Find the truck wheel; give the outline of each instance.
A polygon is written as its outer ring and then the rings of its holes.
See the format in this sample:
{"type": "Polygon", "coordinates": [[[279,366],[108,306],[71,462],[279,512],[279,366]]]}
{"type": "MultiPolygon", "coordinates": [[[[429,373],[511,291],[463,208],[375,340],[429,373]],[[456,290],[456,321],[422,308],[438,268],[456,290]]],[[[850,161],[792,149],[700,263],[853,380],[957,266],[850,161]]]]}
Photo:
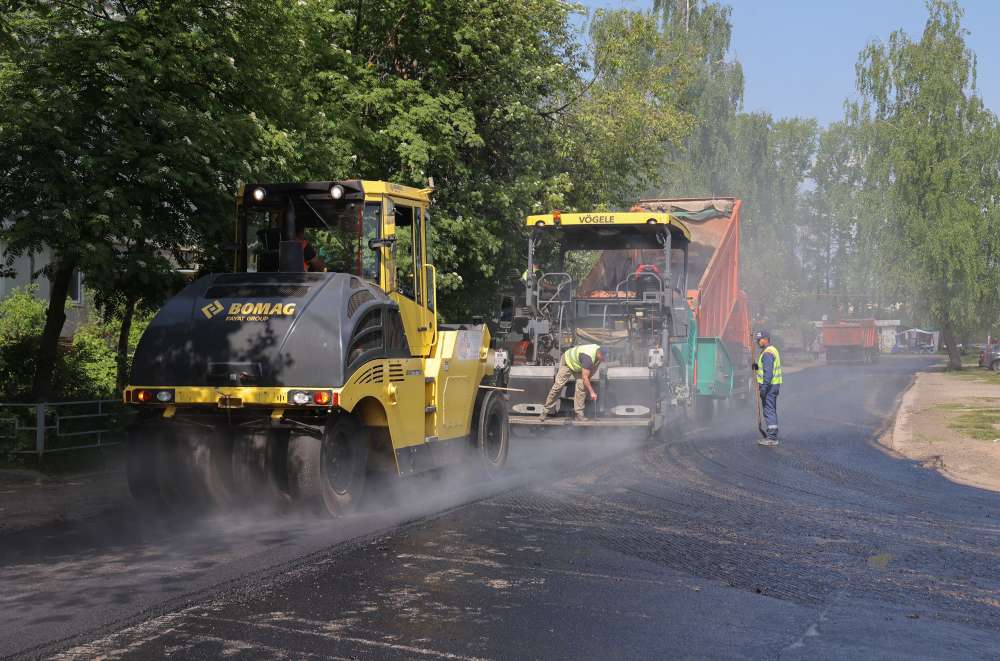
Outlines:
{"type": "Polygon", "coordinates": [[[509,452],[509,426],[505,400],[501,394],[495,391],[487,391],[483,397],[478,410],[478,418],[476,426],[476,437],[478,454],[485,473],[491,479],[495,479],[505,467],[509,452]]]}
{"type": "Polygon", "coordinates": [[[368,450],[367,433],[350,416],[340,415],[327,423],[322,439],[301,435],[293,435],[289,440],[288,459],[289,487],[293,498],[307,510],[334,516],[341,516],[356,509],[362,497],[365,484],[368,450]]]}

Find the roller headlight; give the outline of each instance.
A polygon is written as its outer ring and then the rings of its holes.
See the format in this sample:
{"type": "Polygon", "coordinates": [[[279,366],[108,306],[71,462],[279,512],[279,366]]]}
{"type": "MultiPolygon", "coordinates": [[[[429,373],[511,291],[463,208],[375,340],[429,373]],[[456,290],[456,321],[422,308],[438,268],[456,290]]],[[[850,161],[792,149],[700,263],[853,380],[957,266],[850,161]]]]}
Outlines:
{"type": "Polygon", "coordinates": [[[339,184],[334,184],[330,189],[330,194],[331,198],[335,200],[339,200],[343,198],[344,194],[344,187],[339,184]]]}
{"type": "Polygon", "coordinates": [[[306,405],[311,403],[312,399],[309,393],[301,391],[296,392],[292,393],[291,398],[293,404],[300,405],[306,405]]]}
{"type": "Polygon", "coordinates": [[[255,202],[260,203],[264,201],[267,195],[266,191],[263,187],[258,187],[253,189],[252,193],[252,197],[255,202]]]}

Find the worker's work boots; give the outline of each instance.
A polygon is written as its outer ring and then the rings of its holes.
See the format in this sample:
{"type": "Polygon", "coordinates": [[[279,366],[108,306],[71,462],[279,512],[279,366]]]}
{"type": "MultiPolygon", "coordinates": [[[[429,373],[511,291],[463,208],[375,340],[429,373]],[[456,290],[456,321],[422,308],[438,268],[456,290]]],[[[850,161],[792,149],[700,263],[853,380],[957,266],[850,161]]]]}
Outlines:
{"type": "Polygon", "coordinates": [[[587,417],[583,415],[576,415],[574,418],[574,422],[577,423],[584,423],[588,421],[587,417]]]}
{"type": "Polygon", "coordinates": [[[758,445],[764,447],[773,447],[779,445],[779,441],[776,439],[765,438],[758,440],[758,445]]]}

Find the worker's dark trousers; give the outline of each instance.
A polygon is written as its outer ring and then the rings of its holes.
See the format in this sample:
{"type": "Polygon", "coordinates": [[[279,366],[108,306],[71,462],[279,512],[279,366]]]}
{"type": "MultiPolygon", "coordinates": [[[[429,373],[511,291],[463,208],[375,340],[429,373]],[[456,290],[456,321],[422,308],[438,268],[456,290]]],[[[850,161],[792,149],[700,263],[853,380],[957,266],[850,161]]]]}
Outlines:
{"type": "Polygon", "coordinates": [[[767,387],[762,386],[760,395],[765,426],[766,435],[768,439],[776,440],[778,435],[778,426],[777,401],[780,389],[779,385],[773,384],[767,387]]]}

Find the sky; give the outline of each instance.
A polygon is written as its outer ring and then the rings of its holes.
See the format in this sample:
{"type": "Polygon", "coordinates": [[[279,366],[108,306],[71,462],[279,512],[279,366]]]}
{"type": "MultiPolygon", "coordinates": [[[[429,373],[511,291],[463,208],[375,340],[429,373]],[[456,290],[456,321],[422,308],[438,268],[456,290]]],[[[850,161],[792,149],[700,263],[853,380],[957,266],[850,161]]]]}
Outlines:
{"type": "MultiPolygon", "coordinates": [[[[823,125],[842,119],[844,100],[855,96],[855,68],[859,52],[873,39],[887,40],[891,32],[901,28],[917,38],[921,32],[927,15],[923,0],[724,0],[732,9],[733,37],[731,55],[742,63],[745,77],[744,111],[766,111],[777,117],[814,117],[823,125]]],[[[985,103],[995,112],[1000,112],[1000,40],[990,36],[990,28],[1000,26],[1000,0],[965,0],[963,25],[970,32],[966,42],[977,55],[978,89],[985,103]]],[[[645,10],[651,8],[652,0],[582,0],[586,6],[645,10]]]]}

